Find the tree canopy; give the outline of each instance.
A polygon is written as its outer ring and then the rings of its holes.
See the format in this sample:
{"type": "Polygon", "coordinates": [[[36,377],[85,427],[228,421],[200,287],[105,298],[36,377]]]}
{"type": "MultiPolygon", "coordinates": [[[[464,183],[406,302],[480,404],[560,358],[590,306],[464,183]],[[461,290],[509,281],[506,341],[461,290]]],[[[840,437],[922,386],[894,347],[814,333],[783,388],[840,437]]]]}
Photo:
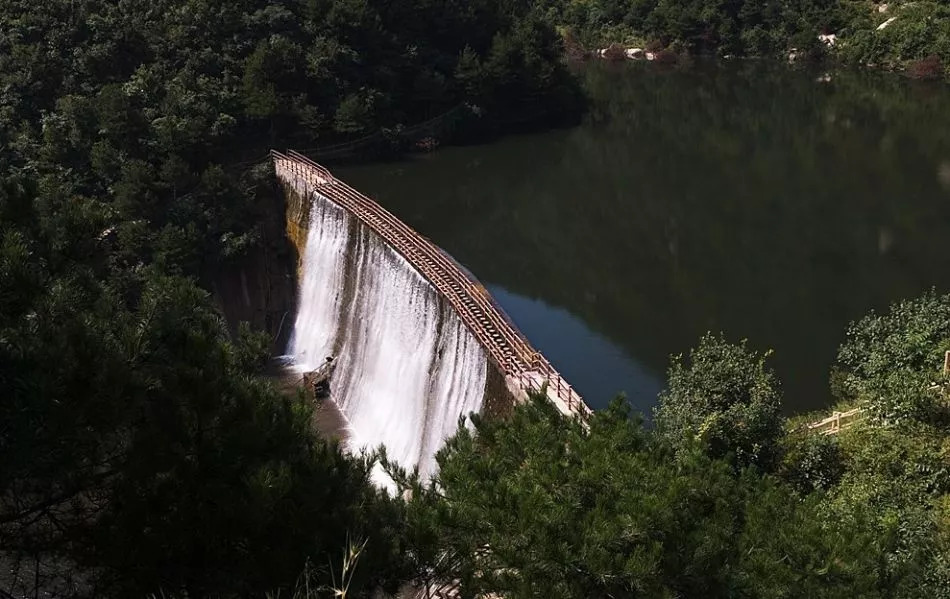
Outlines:
{"type": "Polygon", "coordinates": [[[950,423],[950,416],[945,387],[947,373],[943,372],[945,354],[950,350],[950,296],[939,296],[933,291],[919,298],[901,301],[892,306],[887,314],[880,315],[873,313],[852,324],[847,333],[847,340],[839,349],[837,378],[838,392],[853,400],[859,400],[881,420],[894,423],[910,419],[931,422],[950,423]]]}
{"type": "MultiPolygon", "coordinates": [[[[214,273],[261,243],[261,220],[279,205],[268,166],[253,166],[270,144],[330,143],[423,121],[465,104],[492,122],[578,110],[577,88],[561,61],[561,40],[551,23],[585,16],[578,4],[549,6],[522,0],[383,2],[379,0],[157,0],[147,3],[98,0],[7,1],[0,9],[0,489],[0,590],[14,595],[239,597],[292,591],[301,573],[327,595],[358,546],[359,564],[348,583],[350,596],[367,596],[414,579],[458,580],[465,595],[580,597],[950,597],[950,493],[945,380],[932,360],[948,346],[948,297],[931,295],[854,324],[840,353],[839,376],[846,398],[874,416],[834,440],[803,438],[778,418],[779,387],[763,356],[718,337],[705,337],[687,359],[675,359],[653,432],[618,401],[585,423],[565,419],[538,398],[505,421],[472,420],[439,453],[440,473],[430,484],[397,474],[412,495],[392,498],[369,484],[375,457],[346,455],[311,431],[312,409],[302,398],[282,396],[258,376],[269,340],[243,326],[232,336],[207,290],[214,273]]],[[[842,20],[838,5],[658,3],[604,4],[584,3],[600,24],[623,18],[693,48],[778,47],[791,32],[842,20]],[[809,27],[782,30],[800,9],[809,27]]],[[[926,42],[900,51],[914,57],[945,41],[937,30],[926,42]]],[[[943,9],[925,2],[910,10],[939,15],[943,9]]]]}
{"type": "Polygon", "coordinates": [[[656,50],[664,48],[683,53],[783,58],[827,56],[853,64],[905,69],[916,78],[946,78],[950,65],[950,21],[947,4],[937,1],[901,1],[866,3],[843,0],[804,0],[792,3],[779,0],[566,0],[553,6],[550,18],[572,31],[572,38],[588,45],[618,43],[656,50]],[[818,37],[833,35],[831,40],[818,37]]]}
{"type": "Polygon", "coordinates": [[[765,364],[765,356],[759,356],[747,349],[744,342],[740,345],[729,344],[724,338],[707,334],[690,354],[688,366],[681,355],[675,359],[668,375],[668,389],[661,394],[661,401],[655,413],[657,431],[675,447],[688,450],[697,443],[713,458],[731,457],[738,466],[755,465],[770,471],[777,458],[777,444],[783,425],[780,410],[780,396],[777,379],[765,364]]]}
{"type": "Polygon", "coordinates": [[[262,222],[282,205],[268,165],[255,166],[273,144],[315,146],[425,120],[464,104],[477,107],[488,123],[532,108],[542,94],[551,113],[578,111],[577,87],[560,62],[560,39],[526,1],[383,3],[375,0],[160,0],[145,3],[96,0],[10,1],[0,5],[0,335],[0,560],[0,590],[31,595],[36,585],[53,594],[83,596],[244,596],[292,588],[307,562],[318,586],[327,585],[348,541],[368,540],[352,590],[390,588],[403,578],[399,504],[369,484],[370,457],[348,456],[310,431],[311,409],[301,400],[281,396],[257,377],[269,341],[245,328],[233,338],[207,290],[222,267],[237,263],[262,243],[262,222]],[[38,575],[26,577],[26,560],[38,575]]]}
{"type": "Polygon", "coordinates": [[[929,392],[946,407],[946,383],[934,375],[945,345],[943,319],[950,297],[932,294],[895,304],[887,314],[869,316],[853,324],[841,349],[837,378],[860,392],[849,399],[870,416],[833,436],[821,435],[779,416],[779,384],[760,355],[719,335],[705,335],[688,357],[674,356],[653,429],[646,428],[621,397],[585,422],[566,419],[540,395],[503,421],[474,418],[438,454],[438,476],[428,484],[408,476],[396,476],[411,493],[406,512],[406,533],[417,571],[434,581],[456,580],[463,594],[515,597],[846,597],[950,597],[947,585],[950,550],[950,438],[944,419],[929,411],[898,419],[878,417],[880,405],[901,406],[906,398],[929,392]],[[910,385],[865,386],[902,368],[926,374],[930,387],[921,387],[914,377],[897,379],[910,385]]]}
{"type": "Polygon", "coordinates": [[[565,420],[554,408],[540,399],[517,409],[509,422],[475,421],[474,430],[462,429],[439,455],[440,474],[430,488],[415,488],[409,510],[411,532],[446,554],[434,575],[459,578],[465,595],[496,593],[507,597],[801,597],[877,596],[871,538],[858,529],[845,529],[821,516],[820,495],[801,498],[782,480],[750,470],[736,471],[728,461],[710,458],[698,447],[674,460],[671,448],[646,430],[619,400],[584,424],[565,420]]]}

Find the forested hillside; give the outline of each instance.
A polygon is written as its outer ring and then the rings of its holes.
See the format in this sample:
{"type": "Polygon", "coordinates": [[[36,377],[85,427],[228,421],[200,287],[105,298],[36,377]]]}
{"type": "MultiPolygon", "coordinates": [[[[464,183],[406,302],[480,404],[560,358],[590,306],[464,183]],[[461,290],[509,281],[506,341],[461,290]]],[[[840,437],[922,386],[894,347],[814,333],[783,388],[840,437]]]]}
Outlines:
{"type": "Polygon", "coordinates": [[[321,145],[433,117],[463,102],[476,107],[487,121],[535,105],[542,94],[553,111],[576,111],[577,88],[560,63],[560,40],[526,2],[440,2],[189,0],[130,2],[98,0],[9,1],[0,6],[0,591],[33,596],[34,590],[69,596],[244,595],[292,588],[309,559],[317,582],[329,584],[328,567],[338,568],[348,536],[374,535],[352,587],[369,588],[401,579],[397,505],[369,486],[366,461],[345,456],[311,434],[309,406],[280,396],[253,376],[267,360],[270,340],[245,328],[232,339],[202,284],[259,244],[265,214],[280,210],[267,165],[251,167],[273,145],[321,145]]]}
{"type": "Polygon", "coordinates": [[[828,57],[852,64],[907,70],[913,76],[920,78],[939,78],[947,76],[950,65],[950,9],[945,2],[897,0],[877,3],[847,0],[804,0],[797,2],[774,0],[566,0],[554,7],[549,15],[576,39],[590,47],[603,47],[610,42],[659,50],[664,47],[676,52],[722,56],[787,58],[791,56],[798,59],[828,57]],[[832,36],[821,41],[818,36],[832,36]]]}
{"type": "Polygon", "coordinates": [[[568,421],[540,402],[521,407],[508,422],[476,422],[476,433],[463,429],[441,454],[442,473],[433,484],[394,473],[413,493],[392,498],[369,484],[372,456],[347,456],[311,431],[312,409],[304,399],[283,397],[260,378],[272,339],[243,325],[232,336],[206,289],[213,274],[259,246],[263,216],[280,208],[267,163],[254,165],[270,146],[324,145],[419,122],[466,103],[488,125],[514,115],[577,113],[580,94],[562,62],[562,43],[554,25],[575,24],[592,37],[605,26],[728,53],[778,47],[808,27],[781,28],[782,22],[837,27],[841,5],[804,4],[801,19],[772,15],[778,4],[659,3],[540,5],[524,0],[384,2],[380,0],[8,0],[0,4],[0,595],[68,597],[254,597],[294,595],[367,597],[411,581],[459,581],[465,597],[487,592],[514,597],[950,597],[950,516],[947,381],[938,364],[950,344],[950,298],[933,294],[854,324],[841,351],[834,382],[843,402],[865,408],[867,420],[836,439],[803,434],[780,418],[781,388],[763,356],[716,336],[705,337],[691,355],[675,359],[652,431],[619,402],[585,424],[568,421]]]}
{"type": "Polygon", "coordinates": [[[566,420],[542,400],[519,408],[508,422],[476,421],[475,431],[461,430],[439,455],[440,471],[435,485],[414,484],[407,515],[410,544],[435,567],[435,578],[458,579],[471,595],[494,593],[504,597],[864,598],[917,599],[950,598],[950,373],[942,369],[944,353],[950,349],[950,296],[929,295],[894,305],[888,313],[870,315],[852,325],[841,348],[834,376],[836,394],[848,407],[861,406],[864,419],[831,437],[807,431],[807,417],[790,424],[779,415],[783,389],[765,355],[716,335],[707,335],[690,354],[673,358],[651,431],[621,400],[594,414],[587,426],[566,420]]]}
{"type": "Polygon", "coordinates": [[[120,238],[138,246],[132,249],[187,272],[253,242],[255,199],[248,180],[239,182],[240,169],[224,170],[231,164],[260,157],[271,144],[310,146],[344,140],[382,128],[417,123],[466,101],[491,118],[538,105],[541,95],[547,108],[576,111],[576,85],[560,64],[560,40],[526,2],[425,3],[408,5],[361,1],[238,2],[167,0],[142,4],[87,1],[17,2],[4,3],[0,39],[0,87],[3,91],[0,121],[1,166],[54,176],[68,191],[107,201],[120,238]]]}

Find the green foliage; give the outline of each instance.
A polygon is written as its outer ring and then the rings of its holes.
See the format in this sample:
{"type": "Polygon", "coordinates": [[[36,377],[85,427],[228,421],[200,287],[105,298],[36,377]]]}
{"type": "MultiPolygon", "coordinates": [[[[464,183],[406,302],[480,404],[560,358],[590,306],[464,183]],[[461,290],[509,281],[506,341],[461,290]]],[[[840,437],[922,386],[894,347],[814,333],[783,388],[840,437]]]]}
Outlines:
{"type": "Polygon", "coordinates": [[[909,62],[936,56],[938,76],[944,76],[950,61],[950,9],[943,2],[887,2],[888,12],[878,13],[877,5],[841,0],[807,0],[791,3],[774,0],[565,0],[559,13],[550,18],[567,26],[589,44],[603,45],[612,42],[659,40],[659,44],[696,53],[716,53],[726,55],[784,57],[793,47],[802,55],[818,56],[827,52],[851,63],[902,67],[909,62]],[[833,47],[825,46],[818,41],[819,34],[836,33],[837,39],[833,47]],[[897,18],[883,30],[878,30],[878,26],[891,17],[897,18]]]}
{"type": "Polygon", "coordinates": [[[245,101],[249,116],[263,118],[274,118],[292,111],[292,94],[302,92],[301,85],[306,79],[305,73],[299,71],[304,65],[302,48],[284,36],[274,36],[268,39],[261,40],[254,51],[246,60],[243,80],[245,101]]]}
{"type": "Polygon", "coordinates": [[[474,421],[474,431],[462,428],[439,455],[440,473],[430,487],[415,486],[408,511],[413,537],[435,566],[434,580],[459,578],[466,596],[494,593],[508,597],[801,597],[835,597],[847,593],[874,597],[874,559],[866,552],[868,540],[857,528],[844,537],[833,523],[820,519],[814,498],[801,502],[790,489],[772,477],[749,471],[737,473],[731,464],[692,451],[674,462],[662,445],[655,443],[620,400],[592,417],[588,428],[576,421],[567,421],[541,398],[517,409],[509,422],[474,421]]]}
{"type": "Polygon", "coordinates": [[[19,140],[3,146],[9,163],[62,179],[72,192],[112,204],[117,222],[146,220],[150,227],[135,239],[135,258],[147,263],[156,260],[187,275],[207,276],[258,241],[248,234],[266,207],[245,172],[223,172],[221,165],[263,156],[273,143],[311,147],[423,121],[466,102],[477,103],[489,122],[537,109],[542,97],[546,116],[578,111],[577,85],[560,62],[560,38],[525,4],[489,0],[447,8],[437,4],[395,5],[391,3],[300,0],[279,3],[211,0],[159,0],[146,6],[118,5],[100,0],[35,2],[13,0],[0,9],[5,28],[0,41],[0,87],[3,91],[0,138],[19,140]],[[486,69],[466,69],[471,62],[489,65],[486,69]]]}
{"type": "Polygon", "coordinates": [[[655,414],[657,432],[680,454],[696,445],[709,456],[717,459],[729,456],[738,467],[755,465],[767,471],[773,468],[778,457],[778,445],[782,432],[779,383],[765,363],[767,355],[758,355],[746,347],[745,342],[737,345],[728,343],[723,337],[707,334],[701,339],[698,347],[691,351],[688,363],[680,356],[675,357],[669,372],[668,389],[662,393],[655,414]]]}
{"type": "Polygon", "coordinates": [[[843,387],[868,403],[883,420],[904,422],[905,429],[861,429],[840,442],[813,438],[787,445],[781,480],[771,475],[779,455],[778,385],[761,355],[707,336],[687,362],[674,362],[653,435],[618,402],[585,424],[566,421],[540,400],[517,409],[511,420],[464,427],[439,456],[442,471],[430,486],[403,476],[414,489],[409,503],[386,496],[369,484],[372,456],[350,456],[312,436],[310,406],[301,399],[282,397],[254,376],[265,364],[268,339],[242,326],[234,340],[199,284],[261,242],[270,172],[228,166],[261,156],[271,143],[318,145],[417,122],[468,102],[496,122],[578,109],[577,87],[561,63],[562,43],[549,23],[555,18],[579,26],[589,38],[613,30],[695,51],[768,54],[813,44],[820,28],[853,27],[843,55],[856,60],[896,61],[946,55],[945,7],[927,1],[908,8],[880,40],[860,33],[875,22],[854,7],[816,0],[802,3],[593,0],[561,7],[495,0],[403,3],[356,0],[106,2],[102,0],[9,1],[0,8],[0,425],[0,559],[5,566],[27,556],[56,566],[82,581],[78,589],[53,579],[44,590],[92,596],[252,596],[292,588],[301,569],[319,589],[332,587],[343,554],[352,566],[351,538],[363,541],[358,568],[344,567],[348,595],[390,590],[411,575],[461,580],[466,594],[497,592],[507,597],[674,596],[732,597],[947,596],[950,507],[946,439],[939,427],[940,389],[932,392],[934,357],[949,345],[947,298],[927,297],[856,325],[841,353],[843,387]]]}
{"type": "Polygon", "coordinates": [[[926,1],[895,4],[887,13],[864,17],[864,22],[856,23],[851,28],[853,32],[848,41],[842,48],[842,56],[850,61],[866,64],[874,64],[893,67],[899,67],[907,61],[918,60],[935,55],[945,66],[950,65],[950,8],[943,2],[926,1]],[[877,30],[878,26],[891,17],[897,17],[883,30],[877,30]]]}
{"type": "Polygon", "coordinates": [[[241,322],[238,327],[237,338],[234,343],[235,347],[236,359],[241,370],[246,372],[261,373],[267,365],[270,357],[270,349],[272,341],[267,333],[262,331],[255,331],[245,322],[241,322]]]}
{"type": "Polygon", "coordinates": [[[337,109],[334,120],[334,125],[337,130],[346,133],[360,133],[373,128],[375,119],[375,104],[381,94],[377,92],[368,92],[364,89],[359,92],[350,94],[344,98],[337,109]]]}
{"type": "Polygon", "coordinates": [[[950,597],[946,581],[950,539],[947,535],[946,507],[950,493],[950,439],[947,435],[946,379],[942,372],[944,353],[950,346],[950,297],[932,291],[919,298],[894,303],[886,314],[872,313],[851,325],[839,352],[835,378],[840,394],[860,402],[873,418],[840,434],[840,446],[845,457],[844,474],[826,499],[828,516],[845,520],[860,518],[870,525],[880,556],[881,588],[893,597],[950,597]]]}
{"type": "MultiPolygon", "coordinates": [[[[310,409],[301,401],[283,398],[254,377],[266,365],[269,338],[242,325],[230,340],[219,314],[196,282],[208,283],[264,240],[264,216],[275,208],[271,169],[244,168],[275,144],[312,146],[425,120],[466,102],[480,102],[483,114],[497,120],[552,93],[545,103],[554,113],[577,108],[555,100],[561,87],[577,90],[560,61],[560,39],[522,3],[390,3],[373,0],[335,1],[169,0],[123,3],[100,0],[8,1],[0,7],[0,351],[0,558],[5,568],[25,556],[70,571],[87,595],[250,595],[290,588],[309,559],[318,587],[332,584],[332,566],[350,535],[368,540],[357,570],[346,579],[350,595],[392,585],[403,577],[399,505],[369,485],[370,457],[348,457],[312,436],[310,409]],[[483,70],[461,68],[464,62],[491,64],[483,70]]],[[[66,579],[40,585],[56,594],[66,579]]],[[[14,592],[29,596],[41,590],[25,587],[14,592]]]]}
{"type": "Polygon", "coordinates": [[[160,589],[194,594],[258,591],[291,584],[309,556],[329,556],[342,546],[348,531],[379,530],[377,503],[385,510],[385,501],[368,483],[369,461],[346,458],[335,447],[315,440],[309,431],[310,409],[301,402],[279,398],[266,385],[245,379],[218,317],[204,307],[204,294],[187,283],[162,278],[146,284],[130,341],[133,389],[112,384],[110,392],[125,398],[127,408],[139,417],[122,426],[131,441],[114,443],[123,453],[110,461],[114,476],[104,488],[83,491],[100,493],[109,509],[84,525],[82,533],[91,545],[77,559],[102,573],[98,585],[112,594],[141,596],[160,589]]]}
{"type": "Polygon", "coordinates": [[[618,27],[641,39],[661,40],[661,45],[671,45],[691,52],[770,56],[776,56],[794,47],[801,49],[817,45],[817,36],[824,31],[837,31],[848,22],[856,10],[851,4],[833,0],[808,0],[792,4],[771,0],[743,0],[732,2],[700,0],[594,0],[590,2],[569,2],[564,14],[565,21],[591,42],[617,41],[604,37],[615,33],[618,27]]]}
{"type": "Polygon", "coordinates": [[[782,463],[780,471],[781,477],[787,481],[804,496],[816,491],[826,491],[836,486],[846,471],[845,458],[836,437],[818,434],[810,434],[803,432],[786,436],[782,449],[782,463]]]}
{"type": "Polygon", "coordinates": [[[273,588],[290,588],[308,558],[324,563],[344,546],[348,533],[372,539],[363,559],[367,567],[352,581],[352,588],[374,588],[400,578],[399,506],[369,484],[370,458],[344,456],[338,447],[317,440],[310,431],[311,409],[303,400],[281,397],[267,384],[247,376],[250,368],[259,368],[269,342],[242,326],[237,341],[229,341],[224,324],[205,293],[187,279],[150,267],[127,270],[111,251],[112,235],[103,233],[111,212],[98,204],[58,196],[55,189],[39,189],[25,177],[14,175],[0,187],[0,363],[3,475],[0,479],[0,545],[9,564],[26,555],[68,570],[85,584],[81,591],[95,596],[142,596],[163,591],[185,595],[262,593],[273,588]]]}
{"type": "Polygon", "coordinates": [[[839,388],[853,398],[862,401],[876,418],[886,423],[898,424],[911,420],[931,422],[946,422],[948,408],[945,377],[942,373],[945,352],[950,350],[950,295],[941,296],[932,291],[918,299],[901,301],[893,305],[888,313],[881,315],[873,313],[852,324],[838,353],[839,388]]]}
{"type": "Polygon", "coordinates": [[[493,37],[489,51],[483,62],[481,71],[460,63],[458,73],[467,79],[466,84],[471,88],[471,80],[476,73],[484,74],[487,81],[481,85],[485,94],[481,99],[481,103],[487,104],[497,112],[505,105],[511,105],[514,98],[534,99],[527,106],[523,105],[512,111],[519,116],[528,108],[535,112],[547,113],[551,107],[564,106],[579,107],[580,98],[566,71],[559,66],[563,48],[561,38],[536,15],[531,13],[508,32],[499,32],[493,37]]]}
{"type": "Polygon", "coordinates": [[[926,425],[912,424],[904,428],[859,426],[841,434],[841,446],[847,458],[845,475],[825,500],[827,517],[847,522],[862,521],[871,528],[879,559],[880,587],[889,597],[947,597],[946,591],[939,591],[945,582],[938,579],[940,572],[945,572],[949,546],[940,534],[940,512],[934,508],[947,498],[950,469],[945,435],[926,425]]]}

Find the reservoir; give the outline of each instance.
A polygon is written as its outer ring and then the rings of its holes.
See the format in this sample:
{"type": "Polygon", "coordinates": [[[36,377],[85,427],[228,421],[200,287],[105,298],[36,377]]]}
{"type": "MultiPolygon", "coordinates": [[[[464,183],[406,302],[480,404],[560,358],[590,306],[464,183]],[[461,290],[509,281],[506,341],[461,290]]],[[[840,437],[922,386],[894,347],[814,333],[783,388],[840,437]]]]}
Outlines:
{"type": "Polygon", "coordinates": [[[775,350],[770,362],[783,383],[785,412],[798,413],[832,405],[828,379],[849,322],[900,299],[950,287],[950,88],[944,84],[913,82],[895,75],[849,70],[818,70],[754,61],[670,67],[644,63],[589,63],[578,71],[590,98],[590,110],[579,127],[503,138],[491,144],[444,148],[396,162],[333,169],[335,174],[374,199],[450,253],[482,280],[518,326],[596,409],[622,391],[637,409],[649,413],[664,382],[671,354],[687,353],[705,331],[724,332],[730,340],[746,339],[754,350],[775,350]]]}

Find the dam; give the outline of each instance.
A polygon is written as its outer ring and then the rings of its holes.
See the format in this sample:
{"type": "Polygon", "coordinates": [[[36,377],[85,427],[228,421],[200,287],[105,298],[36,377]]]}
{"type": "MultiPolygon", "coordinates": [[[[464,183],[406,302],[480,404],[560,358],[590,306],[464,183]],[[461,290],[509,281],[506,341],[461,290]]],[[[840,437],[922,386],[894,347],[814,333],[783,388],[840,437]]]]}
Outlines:
{"type": "Polygon", "coordinates": [[[424,478],[435,472],[435,453],[458,428],[460,418],[474,412],[490,415],[502,414],[533,392],[543,392],[564,415],[586,417],[590,411],[581,397],[506,317],[482,285],[450,256],[367,197],[335,178],[328,170],[296,152],[275,152],[271,154],[277,176],[286,196],[287,234],[297,249],[299,287],[296,318],[288,351],[300,371],[314,370],[328,355],[336,357],[331,397],[345,416],[350,450],[385,445],[388,456],[407,468],[417,467],[424,478]]]}

